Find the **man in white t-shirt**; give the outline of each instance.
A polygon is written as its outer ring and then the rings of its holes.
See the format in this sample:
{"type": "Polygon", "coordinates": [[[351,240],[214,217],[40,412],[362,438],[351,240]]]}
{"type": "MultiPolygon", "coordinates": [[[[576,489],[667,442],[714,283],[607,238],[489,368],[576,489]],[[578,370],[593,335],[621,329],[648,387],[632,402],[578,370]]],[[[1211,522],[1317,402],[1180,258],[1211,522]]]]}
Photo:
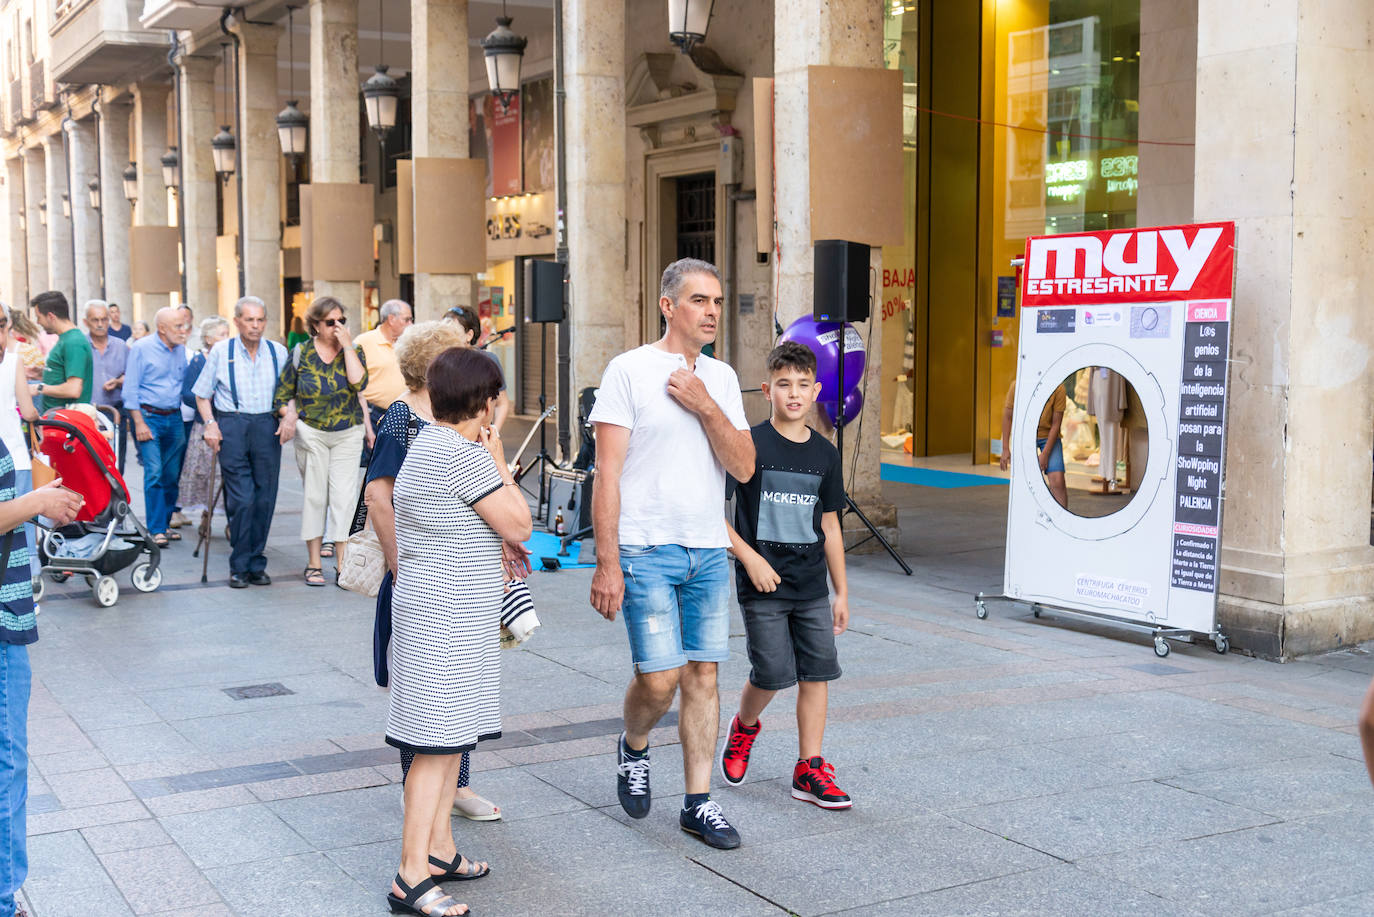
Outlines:
{"type": "Polygon", "coordinates": [[[624,702],[625,730],[618,741],[618,798],[629,816],[642,819],[650,809],[648,734],[669,708],[680,684],[682,693],[679,724],[686,790],[679,826],[716,848],[738,848],[740,837],[708,795],[718,728],[717,664],[728,658],[730,574],[725,550],[729,543],[723,512],[726,472],[743,482],[754,472],[755,452],[735,371],[700,351],[715,340],[724,300],[718,270],[708,262],[682,258],[663,271],[659,306],[667,324],[663,339],[615,357],[605,372],[590,419],[597,431],[597,478],[592,507],[598,560],[591,588],[591,604],[610,621],[623,607],[635,671],[624,702]]]}

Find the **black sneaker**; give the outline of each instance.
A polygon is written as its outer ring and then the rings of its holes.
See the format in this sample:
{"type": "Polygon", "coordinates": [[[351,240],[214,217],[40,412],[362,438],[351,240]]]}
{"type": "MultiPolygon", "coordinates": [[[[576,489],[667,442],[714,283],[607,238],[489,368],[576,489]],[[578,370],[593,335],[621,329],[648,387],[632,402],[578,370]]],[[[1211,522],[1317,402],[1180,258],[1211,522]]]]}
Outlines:
{"type": "Polygon", "coordinates": [[[228,583],[230,587],[235,589],[248,588],[250,582],[248,574],[231,574],[228,583]]]}
{"type": "Polygon", "coordinates": [[[680,827],[686,832],[697,836],[710,846],[720,849],[735,849],[742,843],[739,834],[726,820],[718,803],[709,799],[690,808],[684,808],[680,814],[680,827]]]}
{"type": "Polygon", "coordinates": [[[634,819],[644,818],[650,812],[651,798],[649,775],[650,762],[648,748],[639,756],[631,754],[625,743],[625,736],[622,732],[617,744],[618,771],[617,790],[619,801],[626,813],[634,819]]]}

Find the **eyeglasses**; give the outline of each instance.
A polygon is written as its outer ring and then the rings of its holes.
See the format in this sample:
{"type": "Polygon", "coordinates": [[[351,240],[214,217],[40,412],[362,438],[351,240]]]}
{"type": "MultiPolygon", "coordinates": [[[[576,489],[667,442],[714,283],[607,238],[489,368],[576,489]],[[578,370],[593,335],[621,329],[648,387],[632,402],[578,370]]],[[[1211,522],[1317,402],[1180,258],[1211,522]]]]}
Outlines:
{"type": "Polygon", "coordinates": [[[323,320],[323,324],[329,327],[346,326],[347,322],[346,316],[335,319],[332,318],[323,320]]]}

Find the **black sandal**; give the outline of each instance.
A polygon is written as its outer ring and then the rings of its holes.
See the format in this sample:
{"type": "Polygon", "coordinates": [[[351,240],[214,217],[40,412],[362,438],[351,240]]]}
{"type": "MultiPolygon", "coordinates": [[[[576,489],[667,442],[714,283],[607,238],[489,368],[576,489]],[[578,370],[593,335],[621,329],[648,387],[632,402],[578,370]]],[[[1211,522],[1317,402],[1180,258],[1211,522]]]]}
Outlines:
{"type": "Polygon", "coordinates": [[[169,546],[169,540],[165,534],[160,533],[152,536],[153,542],[160,548],[165,548],[169,546]]]}
{"type": "Polygon", "coordinates": [[[326,585],[322,568],[318,567],[306,567],[303,572],[304,579],[307,586],[318,587],[322,587],[326,585]],[[318,577],[318,581],[312,581],[312,575],[318,577]]]}
{"type": "Polygon", "coordinates": [[[465,909],[460,917],[466,917],[472,913],[471,908],[461,904],[448,895],[438,886],[433,878],[423,880],[412,887],[408,886],[398,873],[395,878],[395,885],[403,891],[404,897],[399,899],[392,891],[386,894],[392,913],[407,913],[419,915],[423,917],[441,917],[445,911],[455,906],[461,906],[465,909]]]}
{"type": "Polygon", "coordinates": [[[322,545],[320,553],[322,558],[330,558],[334,556],[335,552],[335,548],[333,542],[327,542],[322,545]]]}
{"type": "Polygon", "coordinates": [[[479,879],[490,873],[490,865],[485,866],[479,871],[475,872],[471,871],[476,865],[474,861],[468,861],[469,870],[461,870],[460,866],[464,858],[459,852],[452,861],[447,863],[433,856],[429,857],[430,865],[446,870],[441,874],[430,876],[435,882],[461,881],[479,879]]]}

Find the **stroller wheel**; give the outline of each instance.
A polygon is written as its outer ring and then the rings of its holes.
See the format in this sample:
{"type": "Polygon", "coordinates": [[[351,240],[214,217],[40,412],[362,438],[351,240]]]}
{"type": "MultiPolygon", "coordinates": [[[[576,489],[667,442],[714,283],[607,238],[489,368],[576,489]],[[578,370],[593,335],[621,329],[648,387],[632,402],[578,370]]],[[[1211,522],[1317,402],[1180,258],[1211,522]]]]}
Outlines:
{"type": "Polygon", "coordinates": [[[100,607],[110,607],[117,603],[119,592],[119,586],[113,577],[107,575],[99,578],[92,590],[93,595],[100,607]]]}
{"type": "Polygon", "coordinates": [[[131,581],[134,588],[139,592],[148,593],[155,591],[160,585],[162,581],[162,571],[160,567],[153,570],[150,563],[145,561],[134,566],[131,572],[131,581]]]}

